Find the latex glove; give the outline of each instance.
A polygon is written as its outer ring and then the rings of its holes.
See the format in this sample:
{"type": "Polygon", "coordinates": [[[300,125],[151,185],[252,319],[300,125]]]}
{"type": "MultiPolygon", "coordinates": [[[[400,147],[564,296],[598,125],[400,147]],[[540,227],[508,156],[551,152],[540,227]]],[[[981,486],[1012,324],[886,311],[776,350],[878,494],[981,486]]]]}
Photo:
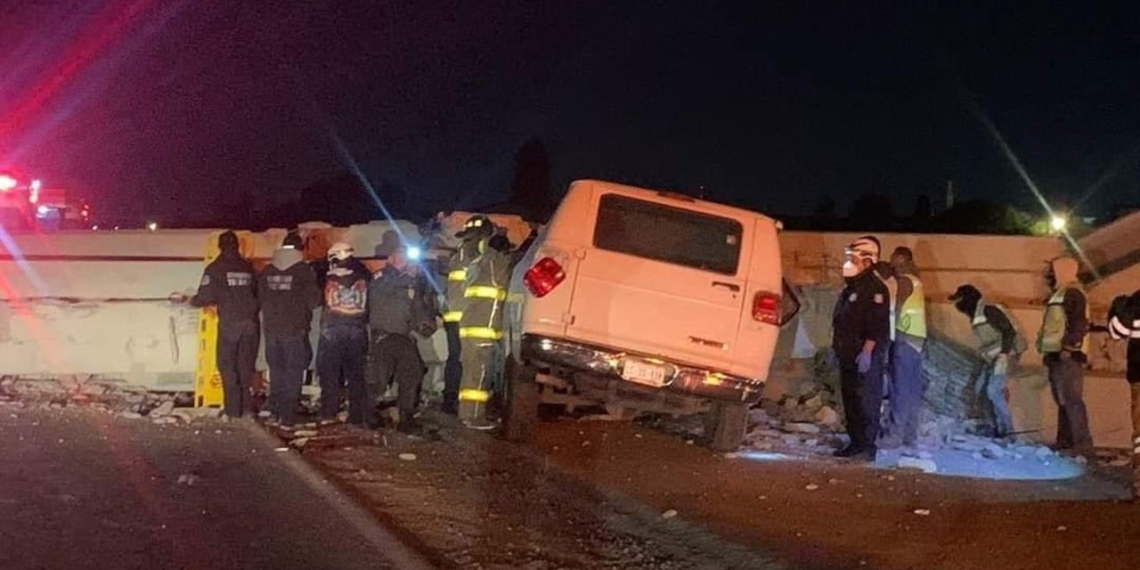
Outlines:
{"type": "Polygon", "coordinates": [[[856,359],[857,370],[861,374],[865,374],[869,372],[872,364],[872,352],[864,350],[860,352],[856,359]]]}
{"type": "Polygon", "coordinates": [[[1007,375],[1009,364],[1009,358],[1007,354],[1000,354],[994,359],[993,368],[993,375],[1007,375]]]}

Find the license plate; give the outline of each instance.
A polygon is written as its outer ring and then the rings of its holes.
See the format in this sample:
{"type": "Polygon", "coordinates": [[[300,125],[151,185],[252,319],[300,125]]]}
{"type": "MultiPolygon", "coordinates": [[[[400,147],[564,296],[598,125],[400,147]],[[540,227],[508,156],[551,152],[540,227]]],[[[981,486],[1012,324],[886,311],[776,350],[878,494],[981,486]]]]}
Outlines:
{"type": "Polygon", "coordinates": [[[666,368],[662,366],[627,360],[624,364],[622,372],[622,377],[627,380],[632,382],[659,387],[665,385],[666,375],[666,368]]]}

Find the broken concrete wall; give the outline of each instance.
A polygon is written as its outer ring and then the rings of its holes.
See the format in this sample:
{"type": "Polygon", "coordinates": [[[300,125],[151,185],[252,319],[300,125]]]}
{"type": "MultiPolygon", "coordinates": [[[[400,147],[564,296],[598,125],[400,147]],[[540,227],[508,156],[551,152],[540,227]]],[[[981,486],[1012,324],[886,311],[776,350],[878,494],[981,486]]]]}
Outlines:
{"type": "MultiPolygon", "coordinates": [[[[959,417],[976,417],[979,413],[975,381],[980,364],[969,351],[974,344],[969,322],[946,299],[960,284],[971,283],[980,289],[986,297],[1006,305],[1030,345],[1030,352],[1022,357],[1022,367],[1009,386],[1016,428],[1048,442],[1055,433],[1056,413],[1040,359],[1032,345],[1040,323],[1047,291],[1042,275],[1048,261],[1066,251],[1060,239],[1017,236],[966,236],[903,234],[878,234],[886,256],[898,245],[912,248],[926,289],[929,328],[935,341],[927,352],[924,368],[928,389],[927,404],[932,411],[959,417]]],[[[818,374],[812,356],[831,345],[830,315],[842,283],[843,248],[860,234],[786,232],[781,235],[784,274],[804,300],[804,310],[783,330],[766,395],[777,399],[792,385],[818,374]]],[[[1094,436],[1100,446],[1127,446],[1129,429],[1127,387],[1120,378],[1121,352],[1115,369],[1090,372],[1085,391],[1094,436]]],[[[1108,286],[1103,293],[1090,286],[1090,300],[1095,318],[1099,304],[1107,308],[1108,286]]],[[[1119,351],[1123,348],[1111,345],[1109,349],[1119,351]]],[[[1099,345],[1094,336],[1094,354],[1099,345]]],[[[1118,283],[1116,290],[1128,288],[1118,283]]]]}

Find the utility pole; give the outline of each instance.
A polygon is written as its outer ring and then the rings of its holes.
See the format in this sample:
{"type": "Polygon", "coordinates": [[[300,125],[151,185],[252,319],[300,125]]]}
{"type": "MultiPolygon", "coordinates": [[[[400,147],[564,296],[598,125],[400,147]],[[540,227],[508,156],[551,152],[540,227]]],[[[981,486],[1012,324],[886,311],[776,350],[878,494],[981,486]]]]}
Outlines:
{"type": "Polygon", "coordinates": [[[955,199],[953,184],[952,180],[947,180],[946,199],[946,210],[949,210],[953,208],[955,199]]]}

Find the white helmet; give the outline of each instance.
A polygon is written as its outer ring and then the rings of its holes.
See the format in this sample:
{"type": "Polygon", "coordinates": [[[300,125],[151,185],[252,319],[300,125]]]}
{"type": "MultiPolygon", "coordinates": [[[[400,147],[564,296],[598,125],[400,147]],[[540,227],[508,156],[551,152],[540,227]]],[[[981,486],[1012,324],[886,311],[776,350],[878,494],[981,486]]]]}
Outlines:
{"type": "Polygon", "coordinates": [[[327,258],[331,261],[344,261],[354,256],[354,248],[349,244],[345,242],[336,242],[328,249],[327,258]]]}
{"type": "Polygon", "coordinates": [[[880,242],[875,238],[871,236],[864,236],[857,239],[847,246],[845,250],[846,260],[843,266],[843,275],[846,277],[853,277],[861,273],[864,267],[863,263],[869,261],[871,265],[878,263],[881,250],[880,242]]]}

